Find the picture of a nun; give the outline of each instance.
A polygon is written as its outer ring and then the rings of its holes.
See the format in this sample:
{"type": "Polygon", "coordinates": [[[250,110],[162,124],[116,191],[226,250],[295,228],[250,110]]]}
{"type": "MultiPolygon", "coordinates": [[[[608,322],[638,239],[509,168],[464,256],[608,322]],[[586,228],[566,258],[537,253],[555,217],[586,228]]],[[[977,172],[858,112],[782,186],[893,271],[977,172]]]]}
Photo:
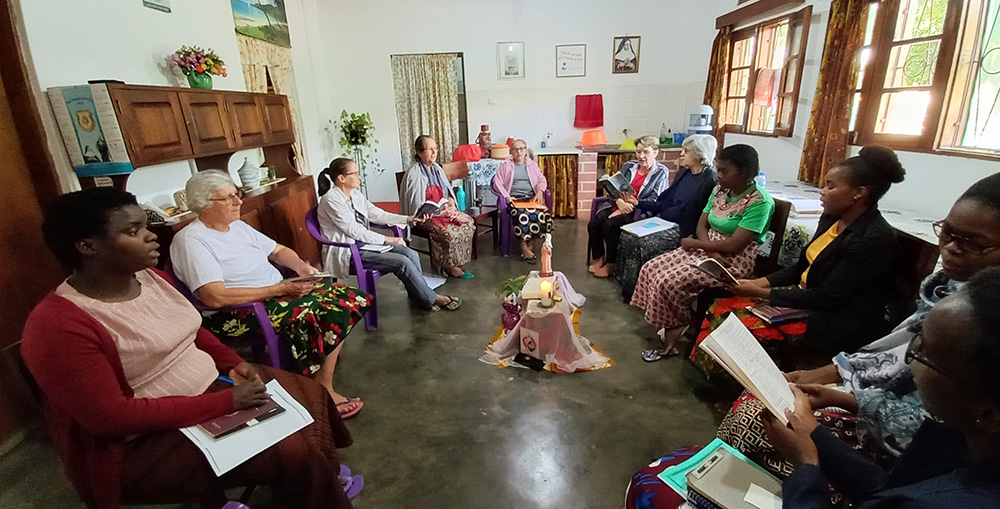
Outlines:
{"type": "Polygon", "coordinates": [[[614,37],[614,49],[613,74],[624,73],[637,73],[638,69],[640,42],[640,36],[614,37]]]}

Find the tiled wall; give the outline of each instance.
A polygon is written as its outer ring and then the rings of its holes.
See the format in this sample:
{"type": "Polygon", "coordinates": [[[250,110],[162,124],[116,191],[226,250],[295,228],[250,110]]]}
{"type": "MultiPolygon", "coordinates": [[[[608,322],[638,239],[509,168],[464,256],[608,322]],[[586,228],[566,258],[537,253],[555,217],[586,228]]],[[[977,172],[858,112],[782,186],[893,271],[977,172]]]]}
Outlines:
{"type": "Polygon", "coordinates": [[[592,200],[596,197],[597,173],[597,152],[587,152],[578,155],[577,194],[577,212],[576,219],[590,220],[592,200]]]}
{"type": "Polygon", "coordinates": [[[548,132],[553,134],[546,144],[557,147],[570,147],[579,142],[581,130],[573,127],[575,111],[575,94],[603,94],[605,128],[609,143],[619,143],[625,138],[621,129],[629,128],[630,138],[649,134],[658,136],[663,122],[672,130],[686,132],[689,113],[703,102],[705,82],[682,84],[613,86],[579,89],[571,87],[487,90],[467,90],[467,99],[470,142],[475,139],[481,124],[489,124],[494,142],[503,141],[508,137],[523,138],[533,147],[538,147],[548,132]]]}

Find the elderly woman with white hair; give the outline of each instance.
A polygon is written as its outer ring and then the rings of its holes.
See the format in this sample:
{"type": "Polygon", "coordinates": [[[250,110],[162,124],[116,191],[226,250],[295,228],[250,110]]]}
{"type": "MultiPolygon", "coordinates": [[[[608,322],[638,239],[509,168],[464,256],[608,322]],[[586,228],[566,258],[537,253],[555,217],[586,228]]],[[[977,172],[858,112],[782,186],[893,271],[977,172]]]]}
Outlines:
{"type": "MultiPolygon", "coordinates": [[[[315,275],[319,271],[302,259],[291,249],[276,242],[240,220],[242,194],[227,172],[205,169],[189,179],[185,188],[189,206],[198,215],[197,219],[177,233],[169,249],[175,275],[209,307],[222,307],[262,300],[278,334],[290,342],[292,354],[302,374],[314,376],[332,395],[342,417],[351,417],[359,411],[363,403],[358,399],[345,398],[333,389],[332,378],[337,359],[345,337],[370,304],[371,297],[358,289],[319,281],[286,281],[271,262],[291,269],[301,276],[315,275]]],[[[205,318],[202,325],[214,333],[227,336],[242,336],[259,327],[248,311],[243,310],[215,312],[205,318]]]]}
{"type": "Polygon", "coordinates": [[[544,196],[547,186],[547,180],[536,162],[528,156],[528,148],[524,139],[515,139],[511,147],[511,157],[500,164],[492,181],[494,189],[506,198],[507,210],[502,212],[511,215],[513,233],[521,242],[521,259],[533,264],[537,258],[532,249],[531,241],[540,239],[546,234],[552,232],[552,219],[550,211],[546,207],[544,196]],[[514,206],[515,201],[528,203],[518,203],[522,206],[514,206]]]}
{"type": "Polygon", "coordinates": [[[679,171],[670,186],[654,200],[639,200],[639,208],[657,214],[663,219],[678,224],[681,238],[694,235],[702,212],[717,182],[717,175],[712,166],[717,150],[717,141],[712,135],[692,135],[684,140],[677,164],[679,171]]]}

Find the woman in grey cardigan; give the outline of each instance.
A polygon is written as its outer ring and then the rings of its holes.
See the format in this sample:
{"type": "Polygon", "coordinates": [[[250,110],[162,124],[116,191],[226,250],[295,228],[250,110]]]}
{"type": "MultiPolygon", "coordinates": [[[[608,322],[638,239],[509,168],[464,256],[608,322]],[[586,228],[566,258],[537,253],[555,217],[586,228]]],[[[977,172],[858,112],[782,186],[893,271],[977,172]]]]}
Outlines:
{"type": "Polygon", "coordinates": [[[446,276],[468,279],[473,278],[473,274],[463,269],[463,265],[472,260],[472,244],[475,233],[475,226],[473,218],[457,209],[454,192],[441,166],[436,163],[437,151],[436,141],[429,136],[419,135],[414,143],[415,159],[416,163],[407,170],[404,176],[400,191],[400,212],[405,215],[416,216],[424,203],[428,201],[437,201],[447,196],[447,203],[439,213],[416,225],[413,230],[426,232],[429,239],[432,269],[439,270],[446,276]]]}

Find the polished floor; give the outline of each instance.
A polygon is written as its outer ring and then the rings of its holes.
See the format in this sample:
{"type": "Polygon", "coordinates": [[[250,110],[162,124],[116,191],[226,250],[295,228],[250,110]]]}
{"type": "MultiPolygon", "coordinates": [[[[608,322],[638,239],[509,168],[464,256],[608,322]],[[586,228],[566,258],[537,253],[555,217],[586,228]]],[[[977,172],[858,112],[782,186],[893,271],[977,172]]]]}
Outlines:
{"type": "MultiPolygon", "coordinates": [[[[576,220],[557,220],[554,235],[554,267],[568,275],[577,291],[587,296],[580,323],[582,333],[616,360],[615,366],[592,373],[558,374],[513,368],[499,370],[478,360],[499,323],[501,310],[495,289],[503,279],[527,272],[531,267],[514,257],[507,259],[491,252],[489,235],[481,237],[482,257],[466,267],[477,275],[473,280],[450,280],[438,291],[463,298],[460,310],[431,313],[409,308],[399,282],[390,276],[379,280],[380,331],[371,334],[358,327],[346,343],[334,379],[339,392],[364,399],[364,410],[348,422],[356,443],[341,452],[343,462],[365,477],[366,487],[354,503],[356,508],[621,508],[625,489],[631,474],[647,462],[682,445],[708,443],[718,427],[709,403],[694,395],[708,388],[697,370],[679,357],[647,365],[638,356],[655,334],[639,311],[622,303],[617,282],[587,275],[585,266],[586,224],[576,220]]],[[[56,457],[37,433],[0,459],[0,507],[8,509],[83,507],[62,475],[56,457]]],[[[249,505],[261,508],[269,493],[258,489],[249,505]]]]}

